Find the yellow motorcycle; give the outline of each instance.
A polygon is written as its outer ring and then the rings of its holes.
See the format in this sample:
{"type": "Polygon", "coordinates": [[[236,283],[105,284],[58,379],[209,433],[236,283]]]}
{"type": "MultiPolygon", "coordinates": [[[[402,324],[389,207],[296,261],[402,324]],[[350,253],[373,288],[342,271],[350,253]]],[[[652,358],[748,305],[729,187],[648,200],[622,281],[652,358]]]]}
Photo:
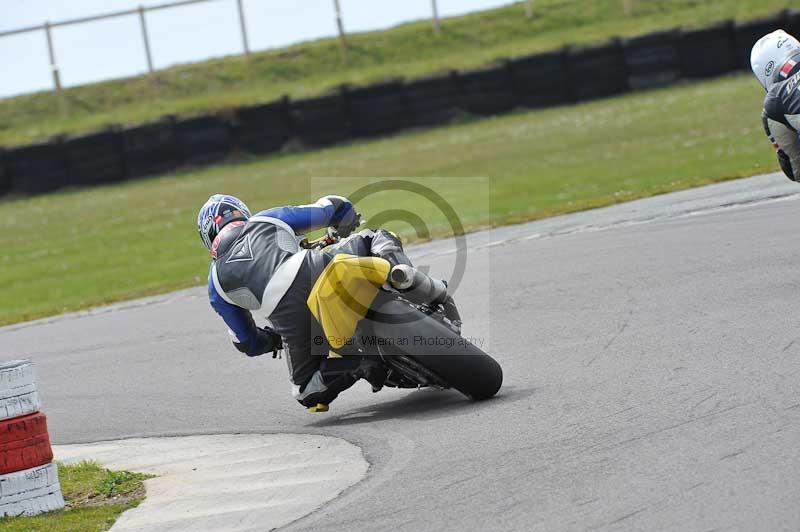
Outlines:
{"type": "MultiPolygon", "coordinates": [[[[399,290],[395,287],[410,284],[409,276],[417,273],[411,268],[393,267],[383,258],[337,254],[318,278],[307,300],[308,307],[321,326],[334,356],[377,355],[386,369],[387,377],[384,386],[403,388],[435,387],[441,389],[454,388],[474,401],[492,398],[502,386],[503,372],[498,362],[461,335],[460,328],[447,318],[442,306],[415,302],[410,291],[399,290]]],[[[336,241],[329,236],[306,246],[324,248],[336,241]]]]}

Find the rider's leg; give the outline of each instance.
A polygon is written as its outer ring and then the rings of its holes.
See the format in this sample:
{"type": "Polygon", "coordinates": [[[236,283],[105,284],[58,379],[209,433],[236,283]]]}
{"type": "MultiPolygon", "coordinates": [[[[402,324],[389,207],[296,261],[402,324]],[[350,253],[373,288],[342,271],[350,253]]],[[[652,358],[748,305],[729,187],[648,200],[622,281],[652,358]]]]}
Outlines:
{"type": "Polygon", "coordinates": [[[307,332],[308,344],[299,342],[294,343],[286,342],[285,355],[292,384],[292,395],[302,405],[312,409],[324,404],[325,409],[343,391],[350,387],[361,378],[366,378],[372,382],[374,388],[377,380],[369,371],[369,365],[364,363],[361,356],[349,356],[341,358],[328,358],[328,345],[323,340],[321,329],[314,322],[307,332]]]}
{"type": "Polygon", "coordinates": [[[301,386],[294,385],[293,394],[296,400],[306,407],[314,407],[318,405],[329,405],[343,391],[349,388],[362,377],[373,385],[373,391],[378,391],[386,378],[386,373],[381,363],[374,357],[345,356],[341,358],[325,358],[321,363],[319,368],[308,381],[301,386]]]}
{"type": "Polygon", "coordinates": [[[301,385],[295,384],[293,388],[293,396],[302,406],[313,407],[317,405],[328,405],[337,398],[340,393],[353,385],[358,379],[354,374],[360,361],[348,358],[335,359],[323,359],[318,370],[313,374],[309,380],[301,385]],[[334,360],[336,364],[330,364],[334,360]]]}
{"type": "Polygon", "coordinates": [[[305,263],[298,273],[292,285],[269,318],[273,327],[281,336],[284,342],[286,359],[292,384],[292,394],[302,405],[314,407],[318,404],[327,405],[341,393],[361,378],[366,378],[374,387],[382,385],[385,375],[381,376],[382,365],[372,363],[363,356],[349,356],[339,359],[328,359],[329,345],[325,339],[323,330],[308,308],[306,301],[314,283],[330,259],[325,259],[322,254],[307,254],[305,263]]]}

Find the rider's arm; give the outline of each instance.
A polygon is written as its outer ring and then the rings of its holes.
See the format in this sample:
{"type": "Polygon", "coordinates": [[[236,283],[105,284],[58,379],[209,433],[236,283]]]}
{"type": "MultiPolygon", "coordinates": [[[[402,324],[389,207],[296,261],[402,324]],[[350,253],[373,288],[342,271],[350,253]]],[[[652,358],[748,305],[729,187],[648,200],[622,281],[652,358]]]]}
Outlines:
{"type": "Polygon", "coordinates": [[[256,356],[282,348],[279,336],[268,330],[260,329],[256,326],[250,312],[226,301],[216,288],[211,277],[209,277],[208,290],[210,305],[222,317],[229,329],[229,334],[233,343],[237,350],[251,357],[256,356]]]}
{"type": "Polygon", "coordinates": [[[351,202],[344,197],[331,195],[320,198],[316,203],[307,205],[275,207],[258,213],[257,216],[271,217],[282,221],[291,227],[295,233],[300,234],[327,227],[336,227],[341,224],[347,224],[355,219],[355,210],[351,202]]]}
{"type": "Polygon", "coordinates": [[[770,94],[767,98],[762,118],[765,131],[776,151],[779,163],[783,171],[789,179],[796,181],[800,180],[800,139],[796,130],[787,121],[782,104],[779,98],[770,94]]]}

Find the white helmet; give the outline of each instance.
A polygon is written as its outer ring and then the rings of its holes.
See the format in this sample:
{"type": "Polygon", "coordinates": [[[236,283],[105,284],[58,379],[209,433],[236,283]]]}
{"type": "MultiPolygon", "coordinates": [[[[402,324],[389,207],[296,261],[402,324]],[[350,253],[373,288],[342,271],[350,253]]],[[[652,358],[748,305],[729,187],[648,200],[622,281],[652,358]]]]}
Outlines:
{"type": "Polygon", "coordinates": [[[761,38],[754,46],[751,52],[751,68],[761,84],[767,91],[777,82],[787,78],[795,64],[790,63],[792,56],[800,52],[800,41],[782,30],[778,30],[761,38]]]}

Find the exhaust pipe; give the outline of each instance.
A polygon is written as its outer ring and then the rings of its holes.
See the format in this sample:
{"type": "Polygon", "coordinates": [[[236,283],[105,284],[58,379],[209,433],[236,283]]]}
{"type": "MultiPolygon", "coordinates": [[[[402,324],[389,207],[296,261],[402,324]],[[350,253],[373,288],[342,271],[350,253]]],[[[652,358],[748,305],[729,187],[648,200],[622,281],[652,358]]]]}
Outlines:
{"type": "Polygon", "coordinates": [[[389,278],[391,285],[396,289],[400,291],[413,302],[423,304],[439,304],[445,301],[447,294],[447,286],[444,281],[434,279],[413,267],[404,264],[400,264],[393,267],[390,273],[389,278]]]}

